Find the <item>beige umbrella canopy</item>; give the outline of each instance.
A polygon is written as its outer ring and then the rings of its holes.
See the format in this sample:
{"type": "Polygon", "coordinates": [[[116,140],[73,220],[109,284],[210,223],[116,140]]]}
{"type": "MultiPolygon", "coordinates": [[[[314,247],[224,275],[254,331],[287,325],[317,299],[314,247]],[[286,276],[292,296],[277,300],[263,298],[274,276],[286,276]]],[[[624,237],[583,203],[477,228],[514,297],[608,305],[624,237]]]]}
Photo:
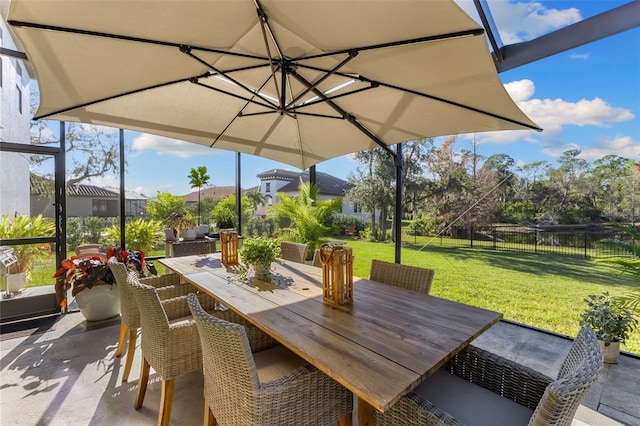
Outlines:
{"type": "Polygon", "coordinates": [[[41,96],[38,118],[85,122],[145,132],[269,158],[304,169],[330,158],[378,146],[386,147],[400,142],[442,135],[512,129],[539,129],[514,103],[499,81],[481,28],[452,1],[318,1],[238,0],[184,2],[164,1],[38,1],[12,0],[9,19],[37,74],[41,96]]]}

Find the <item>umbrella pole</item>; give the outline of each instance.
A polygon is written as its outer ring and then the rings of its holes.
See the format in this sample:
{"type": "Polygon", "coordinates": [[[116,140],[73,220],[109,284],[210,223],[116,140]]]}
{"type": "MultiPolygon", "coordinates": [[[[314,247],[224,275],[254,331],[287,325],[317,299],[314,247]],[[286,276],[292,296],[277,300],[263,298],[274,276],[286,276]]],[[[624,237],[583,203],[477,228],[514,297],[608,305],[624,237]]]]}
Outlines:
{"type": "Polygon", "coordinates": [[[396,170],[396,196],[395,205],[394,222],[395,244],[395,263],[401,263],[401,244],[402,242],[401,231],[402,201],[403,160],[402,143],[396,144],[396,156],[395,160],[396,170]]]}

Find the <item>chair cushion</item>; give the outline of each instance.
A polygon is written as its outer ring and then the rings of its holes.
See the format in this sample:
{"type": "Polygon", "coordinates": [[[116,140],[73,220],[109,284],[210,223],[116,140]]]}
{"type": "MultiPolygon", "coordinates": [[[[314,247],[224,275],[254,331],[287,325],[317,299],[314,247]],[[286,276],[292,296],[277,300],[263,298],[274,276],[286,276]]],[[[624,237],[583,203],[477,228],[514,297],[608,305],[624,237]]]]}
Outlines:
{"type": "Polygon", "coordinates": [[[259,380],[262,384],[285,376],[297,369],[308,364],[305,360],[301,358],[286,348],[282,344],[253,354],[259,380]]]}
{"type": "Polygon", "coordinates": [[[467,381],[460,377],[442,370],[438,370],[417,387],[414,392],[433,403],[437,407],[453,416],[459,422],[470,425],[505,426],[527,425],[534,411],[480,386],[467,381]]]}

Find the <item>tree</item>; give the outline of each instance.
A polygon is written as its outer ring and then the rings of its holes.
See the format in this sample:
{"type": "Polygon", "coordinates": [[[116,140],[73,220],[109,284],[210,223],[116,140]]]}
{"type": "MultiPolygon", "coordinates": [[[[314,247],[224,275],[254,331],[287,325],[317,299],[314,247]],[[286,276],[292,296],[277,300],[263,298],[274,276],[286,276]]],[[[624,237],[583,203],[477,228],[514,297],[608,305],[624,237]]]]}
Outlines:
{"type": "Polygon", "coordinates": [[[184,198],[178,197],[168,192],[157,191],[156,200],[150,200],[146,205],[146,209],[154,220],[159,220],[166,221],[169,216],[174,213],[186,213],[185,204],[186,202],[184,198]]]}
{"type": "Polygon", "coordinates": [[[289,227],[282,229],[282,234],[293,241],[308,244],[310,254],[315,251],[321,237],[328,234],[331,229],[323,224],[335,213],[340,211],[342,207],[342,199],[318,200],[318,190],[316,185],[301,182],[299,189],[299,195],[291,197],[281,192],[277,192],[278,202],[269,207],[269,215],[277,220],[288,219],[289,227]]]}
{"type": "Polygon", "coordinates": [[[265,196],[261,193],[258,191],[250,191],[246,193],[245,194],[245,195],[251,204],[252,205],[254,214],[258,207],[258,206],[265,205],[267,200],[265,196]]]}
{"type": "MultiPolygon", "coordinates": [[[[216,222],[217,227],[220,229],[237,227],[236,199],[235,195],[229,195],[218,202],[211,212],[211,215],[216,222]]],[[[248,224],[251,211],[251,207],[247,198],[243,195],[241,198],[241,205],[242,219],[243,223],[248,224]]]]}
{"type": "Polygon", "coordinates": [[[190,183],[192,189],[196,187],[198,188],[198,225],[200,225],[201,213],[200,206],[201,188],[209,183],[211,177],[207,174],[207,170],[206,166],[198,166],[200,167],[190,169],[189,177],[190,183]]]}

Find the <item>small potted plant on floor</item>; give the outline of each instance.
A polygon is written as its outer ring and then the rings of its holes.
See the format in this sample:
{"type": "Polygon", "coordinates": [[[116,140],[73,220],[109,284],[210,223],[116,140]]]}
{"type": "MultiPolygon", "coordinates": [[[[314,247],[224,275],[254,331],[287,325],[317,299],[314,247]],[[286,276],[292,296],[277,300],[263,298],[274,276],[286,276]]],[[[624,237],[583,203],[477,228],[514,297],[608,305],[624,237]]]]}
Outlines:
{"type": "Polygon", "coordinates": [[[600,342],[604,357],[604,361],[608,363],[617,363],[620,349],[620,344],[624,344],[639,323],[634,316],[633,311],[624,307],[620,301],[610,296],[608,292],[598,295],[590,295],[585,300],[587,307],[581,316],[581,325],[586,325],[593,329],[597,336],[600,342]]]}
{"type": "Polygon", "coordinates": [[[276,240],[270,238],[259,237],[255,238],[249,238],[244,241],[242,246],[238,251],[242,263],[246,268],[253,267],[256,279],[264,281],[270,281],[271,276],[270,271],[272,262],[281,256],[281,252],[276,240]]]}

